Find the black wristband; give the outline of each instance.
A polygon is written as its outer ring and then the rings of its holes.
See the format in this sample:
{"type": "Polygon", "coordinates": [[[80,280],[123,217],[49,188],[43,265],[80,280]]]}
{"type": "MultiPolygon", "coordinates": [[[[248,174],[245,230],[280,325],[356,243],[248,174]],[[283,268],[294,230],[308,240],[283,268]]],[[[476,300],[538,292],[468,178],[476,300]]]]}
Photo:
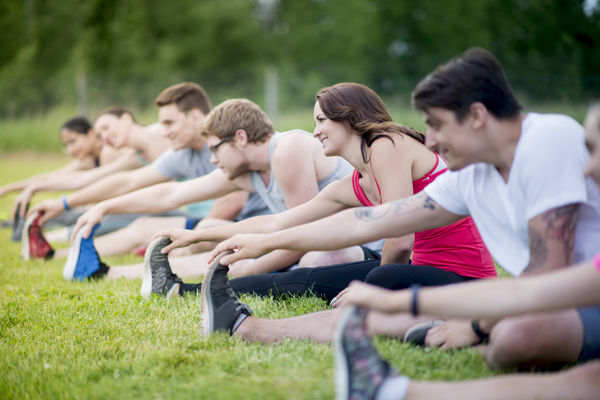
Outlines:
{"type": "Polygon", "coordinates": [[[477,320],[473,320],[472,319],[471,324],[472,329],[476,335],[480,338],[482,344],[483,343],[487,343],[489,339],[489,334],[482,331],[479,325],[479,321],[477,320]]]}
{"type": "Polygon", "coordinates": [[[418,293],[420,288],[420,284],[413,284],[410,286],[411,294],[411,314],[416,317],[419,313],[418,306],[418,293]]]}

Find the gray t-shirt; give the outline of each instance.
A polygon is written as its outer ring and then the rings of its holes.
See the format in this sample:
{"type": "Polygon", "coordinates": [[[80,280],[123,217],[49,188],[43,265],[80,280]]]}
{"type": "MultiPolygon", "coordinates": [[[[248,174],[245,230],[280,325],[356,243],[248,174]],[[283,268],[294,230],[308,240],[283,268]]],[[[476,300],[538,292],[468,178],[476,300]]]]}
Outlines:
{"type": "MultiPolygon", "coordinates": [[[[187,148],[176,150],[170,149],[165,152],[152,164],[159,173],[169,179],[176,180],[193,179],[207,174],[213,171],[217,167],[210,162],[211,154],[207,144],[200,150],[187,148]]],[[[258,195],[251,193],[244,207],[238,216],[238,220],[248,218],[252,216],[270,214],[269,209],[258,195]]],[[[200,217],[204,217],[214,202],[214,199],[187,205],[187,210],[200,217]]]]}
{"type": "Polygon", "coordinates": [[[185,148],[177,150],[170,149],[165,152],[157,159],[152,164],[157,171],[166,178],[174,180],[186,178],[196,178],[207,174],[213,171],[217,167],[209,162],[211,155],[207,145],[200,150],[185,148]]]}

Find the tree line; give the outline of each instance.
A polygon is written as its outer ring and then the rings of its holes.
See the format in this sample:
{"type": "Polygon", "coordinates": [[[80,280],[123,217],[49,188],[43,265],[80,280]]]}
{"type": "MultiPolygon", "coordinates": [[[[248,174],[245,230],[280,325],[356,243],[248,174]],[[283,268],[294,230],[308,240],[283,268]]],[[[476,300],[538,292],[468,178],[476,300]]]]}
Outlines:
{"type": "Polygon", "coordinates": [[[522,95],[534,100],[582,101],[600,94],[600,6],[589,7],[584,0],[363,0],[171,0],[4,0],[0,4],[0,115],[6,117],[41,112],[60,104],[98,105],[119,104],[141,108],[150,106],[155,95],[164,87],[183,80],[191,80],[202,84],[215,99],[245,96],[262,103],[267,81],[275,85],[279,107],[309,106],[320,87],[344,81],[365,83],[384,96],[407,100],[414,84],[437,65],[473,46],[485,47],[495,53],[504,65],[514,88],[522,95]]]}

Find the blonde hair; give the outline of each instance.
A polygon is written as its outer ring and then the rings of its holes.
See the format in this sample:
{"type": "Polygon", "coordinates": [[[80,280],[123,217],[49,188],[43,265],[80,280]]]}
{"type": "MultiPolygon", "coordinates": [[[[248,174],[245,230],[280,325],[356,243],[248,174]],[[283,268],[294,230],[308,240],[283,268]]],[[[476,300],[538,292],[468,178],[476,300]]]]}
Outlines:
{"type": "Polygon", "coordinates": [[[245,130],[249,142],[265,142],[274,132],[273,124],[265,113],[261,110],[259,106],[247,99],[230,99],[215,107],[206,117],[201,127],[201,133],[205,138],[209,136],[215,136],[220,139],[224,139],[233,135],[239,129],[245,130]]]}

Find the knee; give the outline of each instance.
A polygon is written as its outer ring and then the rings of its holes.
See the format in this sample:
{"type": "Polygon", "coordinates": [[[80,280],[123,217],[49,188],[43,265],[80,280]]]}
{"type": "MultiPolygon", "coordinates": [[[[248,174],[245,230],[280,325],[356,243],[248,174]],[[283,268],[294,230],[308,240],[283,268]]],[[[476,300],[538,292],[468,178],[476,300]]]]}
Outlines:
{"type": "Polygon", "coordinates": [[[539,334],[539,327],[518,321],[508,320],[502,320],[493,329],[490,336],[490,341],[485,355],[486,361],[491,368],[504,368],[514,366],[519,360],[531,358],[537,352],[536,339],[539,334]]]}
{"type": "Polygon", "coordinates": [[[312,251],[305,254],[298,263],[300,267],[310,267],[325,266],[361,261],[362,254],[362,250],[353,248],[346,249],[333,251],[312,251]]]}
{"type": "Polygon", "coordinates": [[[392,265],[382,265],[377,267],[370,271],[365,280],[367,283],[389,289],[397,290],[404,289],[410,286],[414,281],[400,265],[390,264],[392,265]]]}

